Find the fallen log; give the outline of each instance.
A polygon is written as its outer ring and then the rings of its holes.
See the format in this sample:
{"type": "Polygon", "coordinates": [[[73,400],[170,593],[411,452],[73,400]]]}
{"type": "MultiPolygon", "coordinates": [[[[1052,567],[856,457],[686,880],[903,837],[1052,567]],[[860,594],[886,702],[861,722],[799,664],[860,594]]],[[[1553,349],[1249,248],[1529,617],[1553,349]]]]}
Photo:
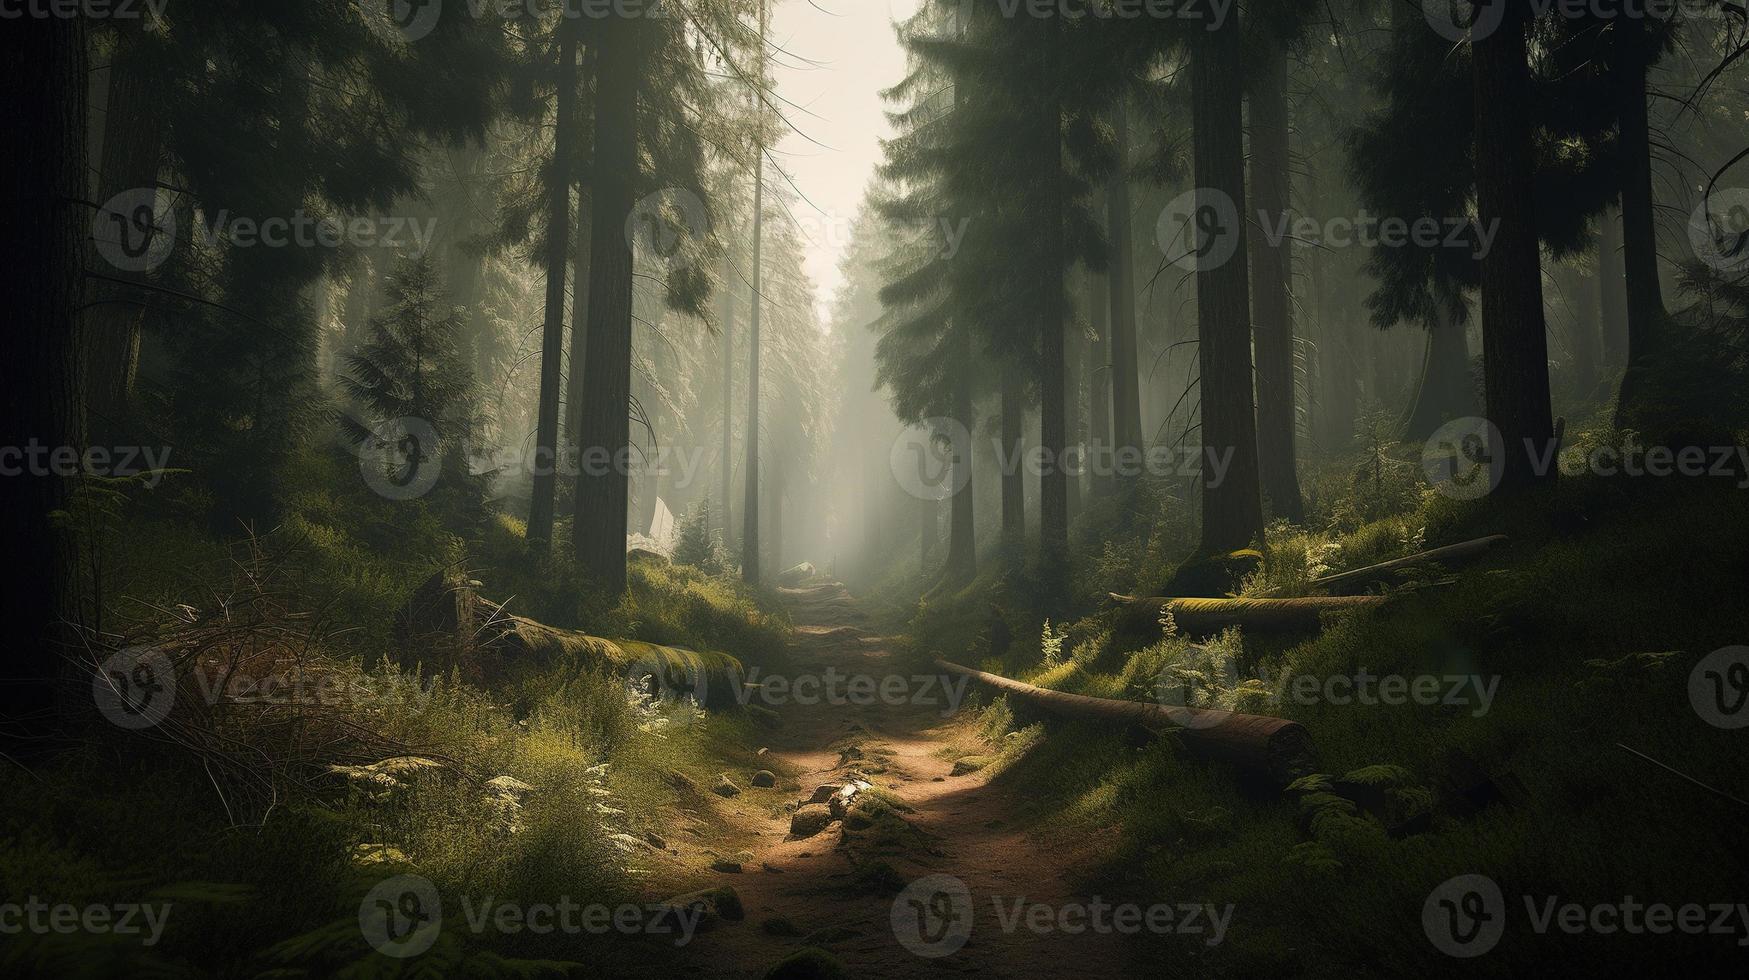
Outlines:
{"type": "Polygon", "coordinates": [[[1123,625],[1133,630],[1158,629],[1158,623],[1168,611],[1180,632],[1195,636],[1210,636],[1235,625],[1249,632],[1272,633],[1317,631],[1322,613],[1372,607],[1383,603],[1386,598],[1378,596],[1329,596],[1286,598],[1228,598],[1224,599],[1151,597],[1139,598],[1111,593],[1110,598],[1124,608],[1123,625]]]}
{"type": "Polygon", "coordinates": [[[1176,726],[1185,747],[1198,756],[1265,773],[1280,786],[1315,770],[1315,754],[1309,733],[1301,724],[1287,719],[1157,703],[1098,698],[1050,690],[936,658],[938,668],[971,679],[1061,717],[1157,730],[1176,726]]]}
{"type": "MultiPolygon", "coordinates": [[[[1413,555],[1321,577],[1307,584],[1307,590],[1335,595],[1353,595],[1373,586],[1404,580],[1410,573],[1430,564],[1435,564],[1449,568],[1474,560],[1493,548],[1508,542],[1506,535],[1493,535],[1429,550],[1413,555]]],[[[1261,594],[1260,597],[1275,597],[1283,590],[1278,588],[1261,594]]]]}
{"type": "Polygon", "coordinates": [[[604,668],[619,673],[656,695],[690,696],[706,707],[722,708],[734,705],[744,677],[741,661],[725,654],[626,640],[612,640],[552,626],[504,611],[504,605],[478,595],[478,583],[464,578],[453,569],[443,569],[423,583],[397,613],[393,628],[407,660],[418,660],[425,669],[459,668],[465,681],[487,685],[528,664],[546,667],[566,664],[604,668]]]}

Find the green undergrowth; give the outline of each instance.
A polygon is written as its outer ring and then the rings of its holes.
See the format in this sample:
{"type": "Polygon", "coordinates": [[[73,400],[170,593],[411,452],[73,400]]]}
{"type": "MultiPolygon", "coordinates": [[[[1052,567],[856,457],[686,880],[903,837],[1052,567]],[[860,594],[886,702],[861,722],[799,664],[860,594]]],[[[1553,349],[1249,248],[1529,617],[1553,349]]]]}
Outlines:
{"type": "MultiPolygon", "coordinates": [[[[1297,586],[1315,576],[1497,531],[1513,541],[1456,575],[1434,575],[1380,609],[1329,617],[1317,637],[1248,637],[1236,630],[1193,644],[1183,635],[1121,636],[1098,610],[1064,628],[1069,638],[1054,658],[1042,622],[1016,624],[1006,656],[984,647],[988,629],[959,628],[966,658],[1039,685],[1099,697],[1155,700],[1164,686],[1194,704],[1293,718],[1309,729],[1318,753],[1316,769],[1286,791],[1222,764],[1197,761],[1171,732],[1139,745],[1131,734],[1055,722],[998,770],[1058,832],[1107,834],[1108,861],[1088,878],[1138,901],[1232,903],[1234,920],[1223,943],[1209,947],[1207,934],[1148,937],[1160,953],[1210,976],[1523,974],[1560,948],[1564,972],[1616,975],[1687,963],[1737,963],[1749,925],[1727,935],[1538,934],[1525,904],[1663,902],[1670,906],[1740,902],[1742,807],[1697,784],[1742,798],[1749,774],[1735,734],[1705,722],[1690,702],[1690,676],[1702,656],[1749,637],[1749,533],[1741,492],[1723,486],[1609,482],[1581,476],[1542,496],[1487,506],[1423,498],[1418,511],[1368,520],[1349,531],[1277,532],[1253,588],[1297,586]],[[1423,905],[1439,883],[1472,872],[1495,880],[1507,901],[1505,937],[1486,957],[1460,961],[1437,951],[1422,924],[1423,905]],[[1376,703],[1361,703],[1344,682],[1364,675],[1423,680],[1424,702],[1376,703]]],[[[982,735],[996,745],[1032,719],[1001,700],[981,710],[982,735]]]]}
{"type": "Polygon", "coordinates": [[[644,840],[681,838],[673,822],[684,807],[708,821],[717,799],[698,789],[751,762],[756,728],[740,713],[706,713],[690,700],[651,699],[603,663],[559,657],[509,673],[490,690],[460,681],[460,672],[411,674],[392,653],[392,614],[434,569],[456,562],[482,581],[481,592],[517,611],[620,640],[634,652],[656,642],[759,662],[783,644],[790,627],[767,597],[729,579],[655,561],[633,561],[627,593],[595,609],[560,596],[570,579],[527,551],[515,522],[494,518],[476,537],[426,525],[421,509],[385,510],[374,500],[305,495],[277,527],[223,539],[178,515],[167,497],[143,504],[124,534],[101,539],[105,628],[113,642],[172,639],[197,624],[226,623],[223,642],[176,666],[175,704],[166,723],[134,733],[93,717],[46,766],[0,768],[0,902],[170,902],[161,942],[92,943],[87,935],[9,937],[0,958],[7,975],[375,976],[418,970],[482,976],[646,974],[676,962],[672,937],[473,929],[464,910],[483,904],[646,904],[680,876],[644,840]],[[402,873],[430,880],[443,905],[441,935],[429,953],[403,963],[369,948],[358,921],[368,890],[402,873]],[[210,684],[214,655],[247,673],[287,674],[304,680],[297,703],[239,700],[210,684]],[[404,522],[396,548],[384,548],[361,537],[380,518],[404,522]]]}

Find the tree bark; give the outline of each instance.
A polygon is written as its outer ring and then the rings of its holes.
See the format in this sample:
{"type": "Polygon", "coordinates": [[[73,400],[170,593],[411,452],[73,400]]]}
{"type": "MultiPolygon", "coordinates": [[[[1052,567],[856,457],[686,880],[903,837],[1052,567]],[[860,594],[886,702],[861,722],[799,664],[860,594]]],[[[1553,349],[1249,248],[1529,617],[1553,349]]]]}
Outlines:
{"type": "MultiPolygon", "coordinates": [[[[156,190],[165,128],[161,86],[138,29],[129,25],[113,32],[97,202],[102,205],[124,191],[156,190]]],[[[104,441],[121,437],[137,372],[144,310],[136,303],[144,297],[144,290],[121,288],[115,298],[126,301],[93,306],[85,315],[86,411],[93,434],[104,441]]],[[[144,285],[151,279],[148,272],[106,269],[104,274],[144,285]]]]}
{"type": "MultiPolygon", "coordinates": [[[[1250,306],[1243,220],[1235,220],[1232,227],[1214,231],[1237,239],[1230,259],[1218,265],[1200,259],[1196,273],[1199,335],[1201,430],[1205,456],[1201,479],[1203,516],[1201,550],[1206,554],[1223,553],[1246,547],[1263,532],[1254,409],[1250,306]],[[1205,454],[1231,454],[1223,479],[1216,480],[1205,454]]],[[[1234,207],[1227,220],[1246,214],[1242,119],[1241,36],[1236,12],[1221,29],[1201,33],[1192,59],[1194,172],[1197,186],[1216,202],[1224,194],[1234,207]]]]}
{"type": "Polygon", "coordinates": [[[1107,281],[1111,317],[1109,331],[1110,369],[1109,373],[1112,436],[1119,453],[1139,451],[1144,443],[1141,418],[1133,252],[1132,206],[1128,180],[1128,135],[1127,104],[1120,99],[1114,113],[1119,170],[1106,187],[1107,223],[1112,245],[1111,261],[1107,281]]]}
{"type": "MultiPolygon", "coordinates": [[[[1294,381],[1294,329],[1291,300],[1291,246],[1285,238],[1274,243],[1260,233],[1249,238],[1254,285],[1257,423],[1260,482],[1273,514],[1297,524],[1305,519],[1296,466],[1296,401],[1294,381]]],[[[1271,40],[1253,75],[1250,102],[1251,144],[1251,188],[1258,217],[1265,227],[1285,227],[1290,204],[1290,138],[1286,53],[1279,43],[1271,40]]]]}
{"type": "MultiPolygon", "coordinates": [[[[1089,377],[1089,420],[1090,438],[1095,451],[1115,461],[1113,433],[1113,370],[1110,290],[1107,276],[1089,272],[1089,317],[1094,334],[1090,349],[1089,377]]],[[[1095,469],[1092,476],[1091,492],[1096,497],[1110,494],[1114,489],[1114,474],[1107,470],[1095,469]]]]}
{"type": "Polygon", "coordinates": [[[1469,366],[1470,357],[1465,327],[1452,321],[1442,303],[1436,310],[1434,319],[1427,327],[1427,346],[1416,395],[1404,422],[1403,441],[1423,442],[1448,420],[1476,414],[1477,406],[1469,366]]]}
{"type": "Polygon", "coordinates": [[[998,455],[1001,466],[1002,531],[1004,548],[1011,560],[1016,560],[1024,552],[1025,518],[1025,495],[1022,469],[1019,464],[1025,437],[1024,401],[1018,369],[1005,363],[1002,371],[1001,392],[1001,451],[998,455]]]}
{"type": "Polygon", "coordinates": [[[1492,0],[1504,13],[1500,27],[1488,36],[1472,41],[1476,124],[1476,168],[1479,219],[1484,227],[1497,227],[1495,243],[1480,260],[1483,346],[1487,415],[1502,437],[1503,444],[1490,450],[1504,457],[1500,485],[1507,489],[1527,487],[1547,479],[1555,470],[1539,474],[1534,464],[1553,436],[1534,186],[1536,166],[1532,142],[1530,77],[1526,46],[1528,12],[1518,0],[1492,0]]]}
{"type": "Polygon", "coordinates": [[[732,547],[732,497],[733,455],[732,451],[734,326],[736,313],[733,285],[736,271],[732,248],[724,260],[727,271],[721,296],[722,333],[720,340],[722,356],[721,387],[721,447],[719,463],[722,542],[725,548],[732,547]]]}
{"type": "Polygon", "coordinates": [[[1644,18],[1623,17],[1617,27],[1622,33],[1617,42],[1624,58],[1618,101],[1619,124],[1618,155],[1622,184],[1623,259],[1626,290],[1626,364],[1617,411],[1618,424],[1629,424],[1637,401],[1642,397],[1647,360],[1656,354],[1665,313],[1657,265],[1656,204],[1652,185],[1647,88],[1648,64],[1651,56],[1644,18]]]}
{"type": "Polygon", "coordinates": [[[600,22],[601,41],[596,59],[594,143],[595,173],[592,190],[589,304],[585,339],[583,413],[579,428],[581,454],[574,509],[574,544],[578,567],[610,595],[618,595],[626,586],[626,544],[629,487],[633,245],[624,228],[634,206],[635,181],[640,168],[637,149],[637,95],[642,57],[643,26],[631,18],[609,17],[600,22]]]}
{"type": "MultiPolygon", "coordinates": [[[[1039,159],[1045,169],[1043,209],[1039,217],[1041,267],[1035,271],[1045,285],[1040,312],[1040,443],[1047,460],[1040,473],[1040,574],[1048,589],[1066,582],[1068,554],[1068,498],[1065,468],[1066,432],[1066,301],[1064,285],[1064,176],[1062,171],[1061,104],[1053,93],[1040,100],[1037,138],[1039,159]]],[[[1058,62],[1056,48],[1060,42],[1056,19],[1048,19],[1040,26],[1045,35],[1047,75],[1053,75],[1058,62]]]]}
{"type": "Polygon", "coordinates": [[[748,341],[748,399],[746,424],[743,503],[742,569],[745,582],[757,585],[760,580],[759,434],[760,366],[762,292],[763,184],[763,144],[755,148],[759,156],[756,165],[753,224],[752,268],[750,302],[751,306],[748,341]]]}
{"type": "Polygon", "coordinates": [[[580,443],[584,385],[589,372],[586,363],[590,276],[593,227],[592,178],[580,186],[577,206],[575,267],[577,272],[572,291],[571,331],[569,341],[569,371],[566,378],[566,420],[565,431],[570,451],[574,454],[580,443]]]}
{"type": "Polygon", "coordinates": [[[555,126],[554,157],[549,175],[548,198],[545,313],[543,327],[539,401],[530,511],[526,541],[543,553],[550,545],[554,521],[562,367],[565,336],[565,307],[571,214],[570,202],[572,150],[571,136],[575,123],[576,63],[577,45],[575,20],[567,17],[559,20],[559,59],[555,76],[555,126]]]}
{"type": "MultiPolygon", "coordinates": [[[[957,584],[971,579],[976,573],[976,555],[973,468],[974,461],[973,448],[968,437],[965,445],[953,445],[951,486],[955,488],[951,503],[949,548],[945,573],[946,580],[957,584]]],[[[960,374],[961,380],[955,392],[954,417],[968,434],[976,431],[970,388],[970,344],[968,340],[962,342],[964,370],[960,374]]]]}
{"type": "MultiPolygon", "coordinates": [[[[82,449],[84,441],[79,313],[84,266],[95,214],[80,202],[87,200],[87,49],[85,18],[25,18],[0,29],[0,80],[7,95],[0,124],[10,136],[4,188],[6,221],[0,223],[0,259],[11,278],[11,341],[0,363],[0,446],[82,449]]],[[[0,510],[8,516],[8,557],[23,574],[1,592],[0,608],[14,636],[0,678],[0,731],[11,753],[30,751],[58,726],[58,683],[68,650],[65,624],[78,618],[72,538],[48,516],[66,506],[70,487],[64,479],[39,466],[0,479],[0,510]]]]}
{"type": "Polygon", "coordinates": [[[1601,355],[1604,369],[1612,371],[1626,364],[1628,331],[1626,314],[1627,304],[1619,209],[1611,205],[1599,217],[1597,268],[1598,272],[1598,300],[1601,322],[1601,355]]]}

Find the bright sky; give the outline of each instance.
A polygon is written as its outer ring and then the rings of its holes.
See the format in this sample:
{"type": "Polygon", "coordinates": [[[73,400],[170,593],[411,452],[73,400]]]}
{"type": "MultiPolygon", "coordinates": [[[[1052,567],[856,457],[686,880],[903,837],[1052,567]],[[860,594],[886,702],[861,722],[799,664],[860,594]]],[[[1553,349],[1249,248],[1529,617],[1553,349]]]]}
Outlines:
{"type": "Polygon", "coordinates": [[[914,14],[920,0],[778,0],[772,12],[771,40],[778,50],[773,66],[779,97],[792,105],[779,104],[801,135],[790,131],[775,156],[805,198],[791,208],[809,243],[805,269],[814,284],[823,323],[826,310],[842,279],[838,268],[865,188],[882,157],[878,139],[891,133],[880,92],[902,79],[906,60],[891,25],[914,14]]]}

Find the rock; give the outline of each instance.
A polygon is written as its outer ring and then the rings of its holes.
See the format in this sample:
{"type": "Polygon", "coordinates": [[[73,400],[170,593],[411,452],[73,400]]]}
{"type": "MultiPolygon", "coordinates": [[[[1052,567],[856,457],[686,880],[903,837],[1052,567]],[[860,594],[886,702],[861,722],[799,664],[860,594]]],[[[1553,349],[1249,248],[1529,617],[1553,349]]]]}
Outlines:
{"type": "Polygon", "coordinates": [[[772,787],[776,785],[776,777],[774,773],[769,770],[761,769],[754,773],[751,779],[751,785],[755,787],[764,788],[772,787]]]}
{"type": "Polygon", "coordinates": [[[841,960],[821,949],[810,947],[798,951],[775,965],[764,976],[766,980],[839,980],[851,976],[841,960]]]}
{"type": "Polygon", "coordinates": [[[659,850],[667,850],[667,845],[663,838],[653,832],[646,832],[643,839],[649,844],[659,850]]]}
{"type": "Polygon", "coordinates": [[[791,817],[790,832],[793,837],[800,838],[812,837],[825,829],[833,819],[830,808],[823,804],[809,804],[798,809],[791,817]]]}
{"type": "Polygon", "coordinates": [[[860,760],[864,758],[864,752],[858,747],[853,745],[840,750],[840,764],[850,760],[860,760]]]}
{"type": "Polygon", "coordinates": [[[711,869],[719,873],[732,874],[740,874],[744,870],[740,862],[723,859],[718,859],[712,863],[711,869]]]}
{"type": "Polygon", "coordinates": [[[762,757],[769,753],[769,747],[761,747],[756,751],[756,756],[762,757]]]}
{"type": "Polygon", "coordinates": [[[672,788],[681,794],[697,796],[700,792],[697,783],[684,773],[671,769],[663,774],[663,779],[672,788]]]}
{"type": "Polygon", "coordinates": [[[717,784],[712,787],[712,792],[724,798],[731,798],[739,795],[741,791],[730,779],[727,775],[722,775],[717,784]]]}
{"type": "Polygon", "coordinates": [[[784,873],[782,869],[768,862],[762,862],[761,867],[766,873],[780,874],[784,873]]]}
{"type": "Polygon", "coordinates": [[[778,585],[785,587],[795,587],[816,575],[816,568],[812,563],[802,562],[779,573],[776,580],[778,585]]]}
{"type": "Polygon", "coordinates": [[[824,784],[816,788],[811,796],[805,803],[809,804],[827,803],[840,787],[835,784],[824,784]]]}
{"type": "Polygon", "coordinates": [[[968,756],[955,761],[950,775],[956,777],[978,772],[990,764],[991,758],[984,756],[968,756]]]}
{"type": "Polygon", "coordinates": [[[679,930],[679,920],[674,915],[679,909],[694,910],[699,913],[698,931],[707,931],[725,922],[739,922],[745,918],[744,907],[734,887],[722,886],[684,894],[671,898],[657,906],[650,920],[653,925],[661,925],[672,930],[679,930]]]}

